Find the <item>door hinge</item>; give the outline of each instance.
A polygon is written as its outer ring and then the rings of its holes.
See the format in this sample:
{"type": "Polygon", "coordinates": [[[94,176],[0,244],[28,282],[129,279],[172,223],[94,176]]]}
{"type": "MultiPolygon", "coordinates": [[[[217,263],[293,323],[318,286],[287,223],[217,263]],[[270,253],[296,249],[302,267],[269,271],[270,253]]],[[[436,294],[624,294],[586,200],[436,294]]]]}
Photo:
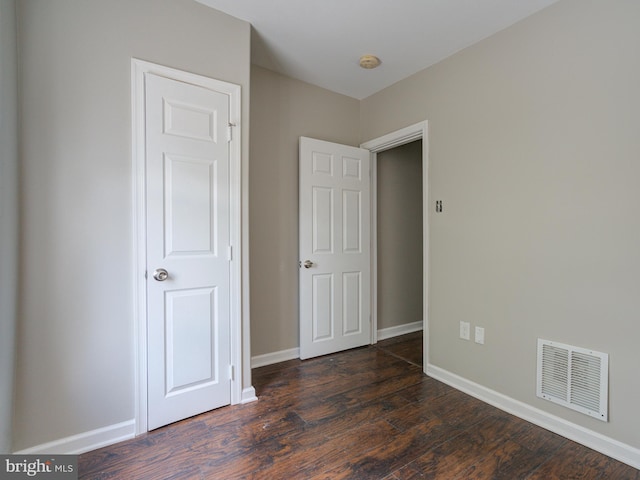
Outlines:
{"type": "Polygon", "coordinates": [[[230,365],[229,368],[229,376],[230,380],[235,380],[234,374],[235,376],[235,370],[233,365],[230,365]]]}
{"type": "Polygon", "coordinates": [[[228,142],[232,141],[233,137],[233,127],[237,126],[235,125],[237,124],[229,122],[228,125],[227,135],[228,137],[228,142]]]}
{"type": "Polygon", "coordinates": [[[232,261],[233,259],[233,248],[232,246],[228,246],[227,249],[227,253],[228,261],[232,261]]]}

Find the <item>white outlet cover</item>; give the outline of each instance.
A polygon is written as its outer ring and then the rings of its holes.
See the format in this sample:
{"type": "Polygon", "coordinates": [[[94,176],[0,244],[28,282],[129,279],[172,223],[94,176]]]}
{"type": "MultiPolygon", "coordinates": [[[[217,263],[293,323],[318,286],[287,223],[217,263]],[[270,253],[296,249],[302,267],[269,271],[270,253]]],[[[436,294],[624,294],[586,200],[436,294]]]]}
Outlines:
{"type": "Polygon", "coordinates": [[[460,324],[460,338],[466,340],[470,340],[470,323],[468,322],[461,321],[460,324]]]}
{"type": "Polygon", "coordinates": [[[484,344],[485,338],[485,332],[483,327],[475,327],[475,342],[479,344],[484,344]]]}

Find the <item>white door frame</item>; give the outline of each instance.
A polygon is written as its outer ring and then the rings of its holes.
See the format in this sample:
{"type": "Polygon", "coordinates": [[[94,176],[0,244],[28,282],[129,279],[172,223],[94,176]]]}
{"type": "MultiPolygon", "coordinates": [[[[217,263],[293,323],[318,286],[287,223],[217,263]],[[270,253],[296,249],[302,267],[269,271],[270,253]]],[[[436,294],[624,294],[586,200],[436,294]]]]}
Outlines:
{"type": "Polygon", "coordinates": [[[242,350],[242,293],[243,277],[242,222],[241,131],[241,86],[132,58],[132,153],[133,179],[133,223],[134,243],[133,247],[134,265],[133,279],[134,293],[134,343],[136,367],[135,384],[135,424],[136,434],[147,432],[147,320],[146,251],[145,132],[145,96],[144,81],[145,73],[150,73],[174,80],[206,88],[230,95],[230,122],[233,126],[233,139],[230,143],[230,239],[233,255],[230,274],[230,352],[232,369],[231,388],[231,404],[241,403],[243,399],[242,378],[244,357],[251,353],[242,350]]]}
{"type": "Polygon", "coordinates": [[[429,216],[428,147],[428,123],[426,120],[363,143],[360,147],[368,149],[371,153],[371,273],[371,344],[377,343],[377,326],[378,322],[377,313],[377,193],[377,153],[418,140],[422,139],[422,181],[423,203],[423,349],[423,370],[425,374],[428,363],[428,333],[429,277],[428,273],[429,257],[429,216]]]}

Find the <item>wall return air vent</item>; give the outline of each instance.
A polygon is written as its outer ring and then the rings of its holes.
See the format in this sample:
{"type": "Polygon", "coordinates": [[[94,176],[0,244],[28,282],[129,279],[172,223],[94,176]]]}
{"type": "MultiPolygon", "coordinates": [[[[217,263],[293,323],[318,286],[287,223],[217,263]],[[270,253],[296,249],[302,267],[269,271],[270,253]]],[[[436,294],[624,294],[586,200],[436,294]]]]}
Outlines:
{"type": "Polygon", "coordinates": [[[537,362],[537,396],[555,403],[565,406],[603,421],[608,421],[608,354],[555,342],[538,339],[537,362]]]}

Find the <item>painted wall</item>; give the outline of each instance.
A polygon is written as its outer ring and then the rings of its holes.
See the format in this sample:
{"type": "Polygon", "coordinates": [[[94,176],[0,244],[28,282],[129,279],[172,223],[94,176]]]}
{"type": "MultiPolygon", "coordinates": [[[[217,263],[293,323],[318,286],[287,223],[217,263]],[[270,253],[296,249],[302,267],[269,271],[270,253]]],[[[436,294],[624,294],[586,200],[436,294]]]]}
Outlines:
{"type": "Polygon", "coordinates": [[[298,138],[304,136],[350,145],[359,145],[359,104],[357,100],[288,78],[257,66],[251,66],[251,140],[250,211],[251,332],[252,356],[299,348],[298,312],[298,138]]]}
{"type": "Polygon", "coordinates": [[[16,302],[18,231],[17,177],[18,171],[17,132],[17,75],[16,4],[15,0],[0,0],[0,453],[11,453],[11,441],[15,345],[16,302]]]}
{"type": "Polygon", "coordinates": [[[437,198],[444,201],[444,214],[430,216],[430,363],[494,390],[632,446],[640,447],[638,360],[640,293],[640,134],[640,58],[635,47],[640,44],[640,2],[629,0],[563,0],[514,26],[364,100],[360,111],[364,141],[428,118],[430,129],[430,207],[437,198]],[[536,341],[539,337],[610,353],[610,420],[607,424],[535,397],[536,341]],[[458,324],[461,319],[486,328],[486,345],[458,340],[458,324]]]}
{"type": "Polygon", "coordinates": [[[422,141],[418,140],[377,154],[377,240],[378,256],[377,260],[378,272],[378,330],[414,322],[423,322],[423,245],[422,226],[423,222],[422,195],[422,141]]]}
{"type": "Polygon", "coordinates": [[[14,447],[15,451],[132,419],[134,412],[133,270],[131,124],[131,85],[130,62],[133,57],[242,85],[243,89],[243,117],[246,122],[243,141],[243,163],[248,166],[248,101],[250,70],[250,25],[190,0],[24,0],[18,3],[18,39],[20,63],[21,153],[21,270],[14,447]]]}

